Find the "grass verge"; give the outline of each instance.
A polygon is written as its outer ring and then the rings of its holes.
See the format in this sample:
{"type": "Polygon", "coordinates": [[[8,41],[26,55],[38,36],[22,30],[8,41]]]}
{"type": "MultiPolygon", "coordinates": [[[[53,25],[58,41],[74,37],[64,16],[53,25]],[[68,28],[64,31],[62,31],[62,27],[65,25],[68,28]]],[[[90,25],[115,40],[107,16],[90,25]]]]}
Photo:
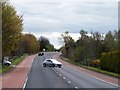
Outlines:
{"type": "Polygon", "coordinates": [[[0,63],[0,75],[2,72],[2,65],[0,63]]]}
{"type": "Polygon", "coordinates": [[[85,66],[79,63],[72,61],[67,58],[61,56],[61,59],[68,62],[73,64],[84,68],[87,69],[97,72],[111,76],[113,76],[119,78],[120,78],[120,74],[116,73],[103,70],[102,70],[99,68],[92,67],[88,66],[85,66]]]}
{"type": "Polygon", "coordinates": [[[27,55],[26,53],[25,55],[18,57],[17,56],[14,60],[13,58],[12,63],[13,64],[9,66],[4,65],[0,65],[0,74],[2,74],[6,72],[12,70],[10,69],[14,68],[12,65],[15,65],[19,64],[27,55]]]}

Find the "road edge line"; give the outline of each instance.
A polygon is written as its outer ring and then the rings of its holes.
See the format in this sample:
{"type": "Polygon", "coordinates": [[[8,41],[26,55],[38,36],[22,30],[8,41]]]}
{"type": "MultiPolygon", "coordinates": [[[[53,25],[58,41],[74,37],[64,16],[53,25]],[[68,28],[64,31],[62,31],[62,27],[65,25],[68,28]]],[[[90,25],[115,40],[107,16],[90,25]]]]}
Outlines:
{"type": "Polygon", "coordinates": [[[24,90],[25,87],[28,79],[28,75],[27,77],[22,88],[22,90],[24,90]]]}
{"type": "Polygon", "coordinates": [[[101,81],[102,82],[110,84],[117,87],[120,87],[119,85],[115,84],[112,83],[99,78],[96,78],[98,77],[87,75],[89,76],[96,79],[97,80],[101,81]]]}
{"type": "Polygon", "coordinates": [[[23,85],[22,90],[24,90],[25,87],[28,80],[29,75],[31,71],[33,62],[35,59],[36,55],[35,55],[33,60],[32,61],[31,67],[30,70],[29,70],[25,80],[23,85]]]}

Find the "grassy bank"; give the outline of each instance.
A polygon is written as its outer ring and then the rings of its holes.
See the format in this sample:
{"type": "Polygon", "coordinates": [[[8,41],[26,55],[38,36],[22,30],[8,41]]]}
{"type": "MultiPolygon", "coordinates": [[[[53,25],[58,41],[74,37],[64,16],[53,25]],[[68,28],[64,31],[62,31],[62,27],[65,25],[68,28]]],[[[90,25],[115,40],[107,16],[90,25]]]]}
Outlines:
{"type": "Polygon", "coordinates": [[[120,77],[120,74],[116,73],[103,70],[102,70],[98,68],[87,66],[85,66],[81,64],[68,59],[69,58],[65,58],[61,56],[61,59],[68,62],[81,67],[94,71],[104,74],[116,77],[120,77]]]}
{"type": "Polygon", "coordinates": [[[2,72],[2,65],[0,63],[0,75],[2,72]]]}
{"type": "Polygon", "coordinates": [[[25,55],[18,57],[16,57],[16,58],[12,60],[12,65],[8,66],[4,65],[0,65],[0,74],[3,73],[4,73],[11,70],[13,67],[14,69],[13,65],[16,65],[20,63],[27,55],[26,53],[25,55]]]}

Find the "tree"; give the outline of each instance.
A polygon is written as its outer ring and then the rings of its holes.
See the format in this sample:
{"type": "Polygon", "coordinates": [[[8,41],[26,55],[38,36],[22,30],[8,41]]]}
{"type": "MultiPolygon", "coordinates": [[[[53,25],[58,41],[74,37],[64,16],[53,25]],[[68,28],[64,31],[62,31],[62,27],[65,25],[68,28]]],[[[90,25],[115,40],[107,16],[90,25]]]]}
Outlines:
{"type": "Polygon", "coordinates": [[[120,28],[118,31],[118,36],[117,34],[118,38],[118,49],[120,52],[120,28]]]}
{"type": "Polygon", "coordinates": [[[20,52],[21,50],[25,53],[31,53],[29,54],[35,53],[39,51],[39,46],[40,48],[39,43],[36,38],[33,34],[26,34],[22,36],[24,37],[23,38],[20,44],[21,48],[20,47],[20,52]]]}
{"type": "Polygon", "coordinates": [[[54,51],[54,46],[49,42],[51,41],[47,40],[49,39],[43,36],[41,36],[38,40],[40,47],[39,51],[43,51],[44,48],[46,51],[54,51]]]}
{"type": "Polygon", "coordinates": [[[103,51],[102,46],[102,38],[103,38],[102,34],[98,33],[100,32],[96,32],[94,33],[93,34],[93,41],[92,46],[93,44],[94,56],[95,54],[94,58],[97,59],[95,58],[100,58],[102,51],[103,53],[102,49],[103,51]]]}
{"type": "MultiPolygon", "coordinates": [[[[68,57],[72,55],[72,51],[74,50],[76,46],[74,41],[72,37],[70,36],[68,31],[67,31],[63,34],[61,34],[61,40],[63,41],[64,45],[63,47],[65,48],[65,56],[68,57]]],[[[64,50],[63,49],[63,51],[64,51],[64,50]]]]}
{"type": "Polygon", "coordinates": [[[116,47],[119,47],[120,48],[119,44],[120,42],[119,36],[120,30],[117,32],[115,29],[114,33],[110,31],[104,36],[104,35],[98,32],[94,32],[94,33],[92,32],[90,36],[87,35],[87,31],[81,30],[80,32],[80,36],[78,40],[75,43],[74,41],[71,36],[70,36],[68,31],[67,31],[63,34],[61,36],[64,43],[64,45],[61,49],[61,50],[63,54],[63,56],[64,56],[70,59],[72,58],[72,59],[81,63],[81,64],[88,65],[92,65],[92,60],[100,59],[102,53],[105,52],[111,51],[115,51],[119,48],[116,47]]]}
{"type": "Polygon", "coordinates": [[[2,30],[1,32],[2,28],[2,4],[0,0],[0,63],[2,60],[2,30]]]}
{"type": "Polygon", "coordinates": [[[80,33],[80,37],[81,35],[80,40],[81,46],[83,46],[83,42],[87,35],[86,36],[87,32],[88,31],[81,30],[80,33]]]}
{"type": "Polygon", "coordinates": [[[16,43],[17,45],[21,39],[21,33],[23,29],[23,20],[21,15],[20,17],[17,13],[17,12],[14,7],[7,2],[3,2],[2,5],[2,56],[9,56],[11,55],[11,51],[12,52],[16,49],[15,45],[16,47],[16,43]]]}
{"type": "Polygon", "coordinates": [[[115,38],[111,31],[109,31],[105,36],[104,42],[106,47],[106,51],[109,52],[110,51],[114,51],[116,48],[117,47],[116,44],[115,38]]]}
{"type": "Polygon", "coordinates": [[[82,62],[84,59],[85,61],[86,56],[86,52],[84,48],[82,47],[77,47],[74,52],[74,57],[76,62],[77,61],[82,62]]]}

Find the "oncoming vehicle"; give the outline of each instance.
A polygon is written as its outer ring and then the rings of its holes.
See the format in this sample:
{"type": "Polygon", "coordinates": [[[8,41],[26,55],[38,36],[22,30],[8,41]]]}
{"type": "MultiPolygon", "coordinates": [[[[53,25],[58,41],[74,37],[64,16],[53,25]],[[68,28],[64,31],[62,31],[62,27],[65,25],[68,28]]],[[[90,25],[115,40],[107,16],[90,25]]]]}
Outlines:
{"type": "Polygon", "coordinates": [[[43,56],[44,54],[45,53],[42,52],[38,53],[38,56],[43,56]]]}
{"type": "Polygon", "coordinates": [[[61,68],[62,65],[63,64],[54,59],[47,59],[43,62],[43,66],[46,67],[46,66],[53,67],[57,67],[61,68]]]}

